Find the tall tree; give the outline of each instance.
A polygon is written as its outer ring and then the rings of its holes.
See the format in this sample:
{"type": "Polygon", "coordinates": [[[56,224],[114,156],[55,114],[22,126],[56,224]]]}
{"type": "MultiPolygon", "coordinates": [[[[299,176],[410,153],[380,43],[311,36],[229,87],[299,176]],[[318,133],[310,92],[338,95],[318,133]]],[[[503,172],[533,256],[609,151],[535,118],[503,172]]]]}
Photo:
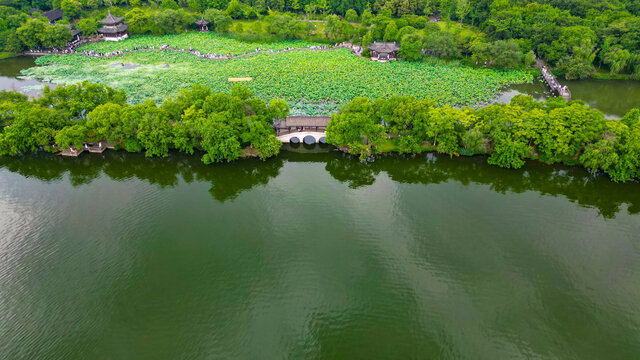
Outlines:
{"type": "Polygon", "coordinates": [[[456,14],[459,19],[461,28],[464,18],[466,17],[470,10],[470,4],[469,0],[457,0],[456,9],[456,14]]]}

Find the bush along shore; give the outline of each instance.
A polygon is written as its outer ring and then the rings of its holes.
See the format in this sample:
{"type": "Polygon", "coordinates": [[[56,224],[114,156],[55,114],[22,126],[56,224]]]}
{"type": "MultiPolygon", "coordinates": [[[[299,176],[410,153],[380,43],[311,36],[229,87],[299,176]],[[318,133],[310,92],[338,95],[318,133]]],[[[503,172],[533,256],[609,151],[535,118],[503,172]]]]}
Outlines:
{"type": "Polygon", "coordinates": [[[167,100],[160,106],[150,100],[141,104],[131,105],[125,103],[126,95],[124,91],[117,91],[106,86],[84,82],[80,84],[56,87],[53,91],[46,86],[42,97],[32,101],[20,93],[0,91],[0,155],[15,155],[40,150],[55,152],[71,149],[81,149],[86,142],[114,144],[114,148],[133,152],[144,151],[147,156],[167,156],[170,149],[192,154],[197,150],[204,152],[202,160],[207,163],[235,160],[244,155],[257,156],[263,159],[278,154],[281,144],[276,138],[272,126],[273,119],[287,117],[289,109],[284,100],[272,100],[268,104],[252,97],[252,93],[245,87],[233,86],[229,94],[215,93],[209,88],[197,85],[188,90],[184,90],[175,98],[167,100]]]}
{"type": "Polygon", "coordinates": [[[494,104],[477,110],[465,108],[435,107],[433,101],[404,97],[395,97],[387,100],[379,99],[372,101],[365,98],[356,98],[342,107],[338,114],[334,114],[327,128],[326,141],[364,160],[376,153],[392,152],[411,154],[433,151],[451,156],[484,154],[488,156],[488,163],[502,167],[516,169],[522,167],[527,159],[533,159],[548,163],[563,163],[569,165],[581,165],[594,172],[602,171],[615,181],[631,181],[640,179],[640,109],[633,109],[620,120],[606,120],[601,112],[590,108],[579,101],[566,102],[561,98],[553,98],[543,103],[534,101],[531,97],[520,95],[513,98],[510,104],[494,104]]]}
{"type": "MultiPolygon", "coordinates": [[[[640,179],[640,109],[633,109],[620,120],[605,120],[604,115],[578,101],[565,102],[562,98],[554,98],[542,103],[521,95],[513,98],[510,104],[495,104],[476,110],[467,108],[437,107],[433,100],[419,100],[412,97],[394,97],[387,99],[356,98],[341,107],[338,113],[333,114],[326,131],[326,138],[329,143],[363,160],[380,153],[414,154],[433,151],[451,156],[484,154],[488,156],[488,163],[506,168],[521,168],[527,159],[584,166],[592,171],[602,171],[615,181],[631,181],[640,179]]],[[[45,89],[42,97],[32,100],[16,92],[0,91],[0,155],[16,155],[39,150],[55,152],[72,148],[80,148],[87,142],[105,142],[130,152],[144,151],[147,156],[167,156],[170,149],[192,154],[199,150],[205,163],[233,161],[247,155],[265,159],[278,154],[281,145],[271,125],[275,118],[286,118],[290,108],[284,100],[272,99],[267,103],[254,97],[249,89],[235,85],[228,94],[213,92],[210,88],[198,85],[180,91],[179,95],[158,105],[151,100],[135,105],[125,104],[126,94],[103,85],[84,83],[45,89]]]]}

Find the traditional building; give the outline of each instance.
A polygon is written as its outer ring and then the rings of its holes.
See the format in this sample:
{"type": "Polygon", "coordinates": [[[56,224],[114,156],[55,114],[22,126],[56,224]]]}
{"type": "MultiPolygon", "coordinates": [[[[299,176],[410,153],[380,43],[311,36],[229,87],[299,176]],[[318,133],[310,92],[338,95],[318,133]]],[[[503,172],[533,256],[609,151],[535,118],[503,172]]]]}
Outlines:
{"type": "Polygon", "coordinates": [[[394,42],[374,42],[369,45],[370,56],[372,60],[380,61],[385,62],[383,61],[393,60],[397,59],[398,55],[399,46],[394,42]]]}
{"type": "Polygon", "coordinates": [[[201,32],[206,32],[209,30],[208,27],[209,22],[207,21],[203,18],[202,18],[199,20],[195,21],[195,24],[198,25],[201,32]]]}
{"type": "Polygon", "coordinates": [[[72,35],[72,39],[71,43],[73,44],[80,41],[80,31],[74,26],[70,26],[71,34],[72,35]]]}
{"type": "Polygon", "coordinates": [[[59,9],[57,10],[53,10],[42,13],[43,16],[49,20],[50,24],[54,24],[59,20],[63,18],[63,11],[59,9]]]}
{"type": "Polygon", "coordinates": [[[309,131],[324,132],[331,118],[330,116],[289,116],[285,119],[275,119],[273,126],[277,134],[298,131],[309,131]]]}
{"type": "Polygon", "coordinates": [[[117,41],[122,40],[128,37],[127,30],[129,25],[122,23],[124,17],[116,17],[111,14],[109,9],[107,17],[103,20],[98,21],[104,25],[98,29],[98,32],[103,35],[104,39],[108,41],[117,41]]]}

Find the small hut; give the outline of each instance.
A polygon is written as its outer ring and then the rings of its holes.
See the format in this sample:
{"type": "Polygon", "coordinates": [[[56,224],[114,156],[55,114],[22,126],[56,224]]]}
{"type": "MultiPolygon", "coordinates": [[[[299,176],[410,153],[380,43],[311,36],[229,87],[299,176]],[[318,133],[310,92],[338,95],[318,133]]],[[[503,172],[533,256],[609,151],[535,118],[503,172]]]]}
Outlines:
{"type": "Polygon", "coordinates": [[[370,56],[372,60],[380,61],[383,62],[398,59],[398,54],[399,46],[394,42],[374,42],[369,45],[370,56]]]}
{"type": "Polygon", "coordinates": [[[195,21],[195,24],[198,25],[201,32],[206,32],[209,30],[208,27],[209,22],[207,21],[203,18],[202,18],[199,20],[195,21]]]}
{"type": "Polygon", "coordinates": [[[117,41],[122,40],[128,37],[127,30],[129,25],[122,23],[124,17],[116,17],[111,14],[109,10],[106,18],[98,21],[104,25],[98,29],[98,32],[103,35],[104,39],[108,41],[117,41]]]}

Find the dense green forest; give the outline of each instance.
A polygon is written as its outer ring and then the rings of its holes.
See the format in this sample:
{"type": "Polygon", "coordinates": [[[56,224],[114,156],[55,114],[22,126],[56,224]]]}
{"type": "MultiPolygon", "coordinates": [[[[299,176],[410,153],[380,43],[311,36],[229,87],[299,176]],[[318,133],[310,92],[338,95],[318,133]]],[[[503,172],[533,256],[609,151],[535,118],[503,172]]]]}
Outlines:
{"type": "MultiPolygon", "coordinates": [[[[603,171],[615,181],[640,180],[640,109],[633,109],[620,120],[605,120],[603,114],[577,101],[566,103],[562,98],[554,98],[540,104],[530,97],[518,95],[508,104],[496,104],[476,110],[466,108],[436,107],[433,101],[404,97],[370,100],[358,97],[342,107],[338,113],[333,115],[327,129],[327,141],[363,159],[380,152],[416,153],[434,151],[452,156],[484,154],[490,164],[508,168],[520,168],[528,158],[550,163],[580,164],[594,171],[603,171]]],[[[53,90],[46,88],[42,97],[34,100],[14,92],[0,91],[0,155],[17,155],[27,152],[79,148],[86,142],[106,141],[129,152],[145,151],[146,156],[167,156],[171,149],[190,154],[201,153],[203,163],[234,161],[248,152],[263,159],[278,154],[281,144],[271,126],[274,119],[288,116],[289,106],[282,100],[271,100],[268,104],[254,97],[246,87],[234,86],[229,94],[215,93],[207,87],[197,85],[159,106],[151,101],[132,106],[125,103],[126,93],[108,87],[86,83],[59,87],[53,90]]]]}
{"type": "Polygon", "coordinates": [[[85,0],[36,0],[30,1],[0,0],[0,46],[6,54],[17,53],[29,48],[59,48],[72,38],[67,23],[73,23],[85,37],[96,33],[99,19],[105,16],[107,6],[111,6],[114,13],[124,17],[130,26],[129,33],[152,34],[179,33],[195,29],[194,21],[202,16],[211,22],[211,29],[223,33],[231,32],[250,40],[277,38],[302,38],[328,42],[350,40],[365,47],[373,41],[398,41],[401,45],[401,56],[406,60],[419,61],[429,57],[460,60],[472,65],[510,68],[531,65],[535,53],[546,60],[568,79],[624,74],[640,78],[640,2],[636,0],[420,0],[312,0],[249,0],[245,2],[220,0],[165,0],[156,2],[85,0]],[[29,8],[63,10],[66,18],[53,26],[37,13],[29,15],[29,8]],[[304,19],[323,19],[325,23],[310,23],[304,19]]]}
{"type": "Polygon", "coordinates": [[[620,120],[606,120],[601,112],[590,108],[579,101],[566,102],[561,98],[552,98],[544,103],[536,102],[530,96],[518,95],[508,104],[495,104],[476,110],[467,108],[435,107],[433,101],[402,97],[370,101],[365,98],[357,98],[342,107],[341,111],[333,116],[327,129],[327,141],[365,159],[373,153],[383,151],[395,151],[401,153],[417,153],[427,151],[434,151],[452,156],[465,155],[488,154],[488,163],[507,168],[520,168],[527,159],[536,159],[548,163],[580,164],[595,171],[602,170],[616,181],[626,181],[640,178],[640,109],[633,109],[620,120]]]}
{"type": "Polygon", "coordinates": [[[84,142],[106,141],[131,152],[145,151],[146,156],[167,156],[170,147],[192,155],[196,149],[204,152],[202,159],[205,163],[237,160],[243,153],[243,148],[249,147],[251,153],[264,159],[279,153],[281,142],[277,140],[271,124],[275,117],[285,118],[290,110],[283,100],[273,100],[267,105],[262,101],[254,98],[248,89],[238,86],[232,88],[230,94],[214,93],[209,88],[196,85],[189,90],[182,91],[178,97],[166,101],[160,106],[149,100],[145,103],[131,106],[125,103],[125,93],[105,86],[85,82],[77,85],[59,86],[52,90],[46,87],[43,96],[32,101],[22,94],[8,91],[0,91],[0,155],[15,155],[40,149],[55,152],[69,148],[81,148],[84,142]]]}

